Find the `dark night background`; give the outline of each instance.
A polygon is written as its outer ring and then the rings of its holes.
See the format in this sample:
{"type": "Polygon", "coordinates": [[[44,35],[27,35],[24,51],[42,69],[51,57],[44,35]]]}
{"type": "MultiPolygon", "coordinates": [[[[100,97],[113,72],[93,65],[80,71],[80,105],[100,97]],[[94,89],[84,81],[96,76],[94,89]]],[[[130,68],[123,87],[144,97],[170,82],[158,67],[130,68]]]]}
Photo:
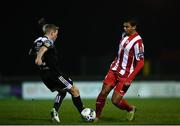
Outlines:
{"type": "Polygon", "coordinates": [[[180,51],[178,45],[179,39],[179,6],[177,1],[169,0],[139,0],[97,1],[99,0],[93,1],[63,0],[55,1],[38,1],[4,1],[5,3],[0,5],[4,8],[1,8],[1,38],[0,55],[1,59],[0,70],[0,80],[23,79],[29,79],[38,77],[37,72],[34,67],[33,62],[28,55],[28,52],[34,39],[40,35],[41,35],[41,28],[37,21],[41,18],[44,17],[48,23],[54,23],[60,26],[60,33],[56,43],[60,56],[60,62],[62,70],[66,73],[75,78],[81,79],[85,78],[98,79],[102,79],[106,73],[112,60],[113,60],[118,48],[118,44],[122,31],[122,21],[127,16],[135,16],[137,19],[139,24],[137,29],[144,40],[145,52],[145,61],[150,65],[139,75],[144,79],[150,80],[154,79],[159,80],[165,79],[176,80],[179,78],[180,51]]]}

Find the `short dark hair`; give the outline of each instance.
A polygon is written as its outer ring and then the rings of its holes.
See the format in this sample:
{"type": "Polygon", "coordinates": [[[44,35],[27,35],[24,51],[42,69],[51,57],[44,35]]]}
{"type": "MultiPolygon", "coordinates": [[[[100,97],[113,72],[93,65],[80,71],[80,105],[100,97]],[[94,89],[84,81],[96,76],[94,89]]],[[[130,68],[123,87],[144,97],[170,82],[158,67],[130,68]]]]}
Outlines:
{"type": "Polygon", "coordinates": [[[136,26],[137,24],[137,19],[134,17],[126,17],[124,20],[124,22],[128,22],[132,25],[130,26],[136,26]]]}

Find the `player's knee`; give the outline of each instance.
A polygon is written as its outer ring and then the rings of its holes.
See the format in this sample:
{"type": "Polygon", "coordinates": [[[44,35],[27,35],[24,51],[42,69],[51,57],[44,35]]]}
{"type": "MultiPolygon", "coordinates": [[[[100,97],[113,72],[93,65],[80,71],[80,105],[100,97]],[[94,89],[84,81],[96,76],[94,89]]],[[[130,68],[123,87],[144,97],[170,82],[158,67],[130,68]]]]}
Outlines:
{"type": "Polygon", "coordinates": [[[122,100],[122,96],[119,94],[115,92],[114,92],[111,99],[112,103],[116,106],[119,106],[120,101],[122,100]]]}
{"type": "Polygon", "coordinates": [[[112,89],[112,87],[108,86],[104,83],[101,91],[100,94],[102,97],[107,97],[107,96],[112,89]]]}
{"type": "Polygon", "coordinates": [[[114,105],[118,105],[119,101],[116,99],[112,97],[111,100],[114,105]]]}
{"type": "Polygon", "coordinates": [[[78,88],[73,85],[71,89],[71,94],[75,97],[79,96],[80,95],[79,90],[78,88]]]}
{"type": "Polygon", "coordinates": [[[103,89],[101,92],[101,96],[107,97],[108,93],[106,90],[107,89],[103,89]]]}
{"type": "Polygon", "coordinates": [[[60,91],[62,92],[58,92],[58,96],[59,95],[63,98],[66,96],[67,92],[65,91],[60,91]]]}

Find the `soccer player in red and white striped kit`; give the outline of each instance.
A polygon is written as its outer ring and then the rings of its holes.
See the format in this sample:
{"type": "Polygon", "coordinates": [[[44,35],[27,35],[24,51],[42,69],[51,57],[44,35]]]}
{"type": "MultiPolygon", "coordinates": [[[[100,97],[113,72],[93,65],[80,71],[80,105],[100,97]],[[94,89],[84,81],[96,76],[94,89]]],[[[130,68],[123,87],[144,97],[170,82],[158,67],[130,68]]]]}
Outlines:
{"type": "Polygon", "coordinates": [[[141,69],[143,68],[144,64],[144,47],[143,42],[141,37],[136,30],[137,24],[136,20],[133,18],[126,18],[128,19],[124,20],[123,25],[124,31],[122,35],[122,39],[120,40],[118,54],[117,52],[117,56],[111,64],[110,68],[107,74],[104,79],[102,88],[96,100],[96,116],[97,114],[95,121],[98,121],[100,117],[106,101],[108,95],[113,88],[115,90],[114,91],[111,99],[113,104],[118,108],[122,110],[126,110],[128,112],[127,115],[127,120],[131,121],[134,119],[134,115],[136,110],[136,108],[134,105],[130,105],[123,97],[132,83],[132,81],[141,69]]]}

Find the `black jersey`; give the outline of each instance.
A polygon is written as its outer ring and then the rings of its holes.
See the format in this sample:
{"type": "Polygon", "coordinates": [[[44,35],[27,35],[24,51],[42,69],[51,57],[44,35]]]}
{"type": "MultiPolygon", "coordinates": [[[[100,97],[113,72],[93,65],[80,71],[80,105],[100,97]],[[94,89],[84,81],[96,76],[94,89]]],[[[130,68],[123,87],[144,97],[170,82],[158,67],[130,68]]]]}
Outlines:
{"type": "Polygon", "coordinates": [[[35,58],[32,59],[36,58],[37,54],[37,53],[42,46],[44,46],[49,49],[44,53],[44,54],[42,58],[42,63],[43,61],[42,65],[38,66],[40,68],[38,69],[42,71],[42,72],[46,70],[51,70],[58,74],[60,74],[60,70],[58,62],[58,57],[56,49],[54,45],[54,41],[50,40],[45,36],[44,37],[40,37],[35,40],[33,44],[31,49],[30,50],[29,54],[35,58]]]}

